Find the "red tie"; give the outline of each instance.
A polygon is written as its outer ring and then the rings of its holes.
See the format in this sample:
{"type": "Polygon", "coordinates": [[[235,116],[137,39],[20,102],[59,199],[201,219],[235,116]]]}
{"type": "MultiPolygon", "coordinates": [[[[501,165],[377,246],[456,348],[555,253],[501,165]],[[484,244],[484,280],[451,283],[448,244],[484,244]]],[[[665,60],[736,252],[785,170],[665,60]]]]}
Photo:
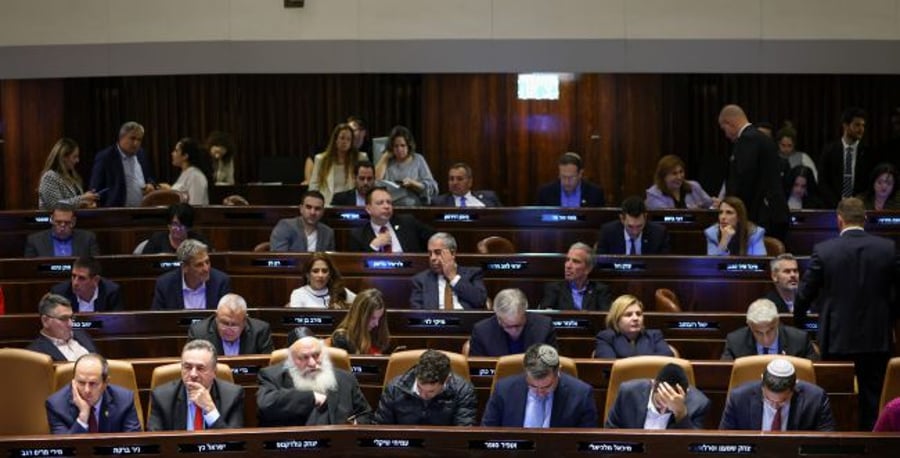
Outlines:
{"type": "Polygon", "coordinates": [[[88,421],[88,429],[90,433],[95,433],[99,432],[98,422],[95,413],[95,409],[91,406],[88,421]]]}
{"type": "MultiPolygon", "coordinates": [[[[387,244],[382,246],[381,248],[381,252],[388,253],[392,253],[392,241],[387,244]]],[[[380,228],[379,233],[382,234],[387,233],[389,230],[386,224],[380,228]]]]}
{"type": "Polygon", "coordinates": [[[781,425],[781,407],[777,408],[771,424],[771,431],[780,431],[782,430],[781,425]]]}
{"type": "Polygon", "coordinates": [[[200,431],[204,429],[204,422],[202,409],[197,405],[195,403],[194,416],[194,431],[200,431]]]}

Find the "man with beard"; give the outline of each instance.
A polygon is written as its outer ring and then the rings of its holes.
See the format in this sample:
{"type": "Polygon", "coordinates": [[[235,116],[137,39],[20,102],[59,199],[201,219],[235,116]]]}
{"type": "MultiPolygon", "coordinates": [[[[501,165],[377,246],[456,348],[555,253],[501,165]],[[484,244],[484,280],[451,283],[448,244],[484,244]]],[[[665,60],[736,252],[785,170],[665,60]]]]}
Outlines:
{"type": "Polygon", "coordinates": [[[795,257],[790,253],[784,253],[774,258],[770,263],[770,270],[775,289],[769,292],[765,297],[773,302],[776,306],[779,313],[792,313],[795,298],[799,284],[799,272],[798,263],[795,257]]]}
{"type": "Polygon", "coordinates": [[[374,166],[370,161],[366,160],[357,162],[355,173],[355,188],[345,191],[335,193],[330,204],[332,206],[351,206],[364,207],[366,204],[366,194],[373,188],[375,183],[374,172],[374,166]]]}
{"type": "Polygon", "coordinates": [[[333,229],[319,221],[324,216],[325,198],[318,190],[307,191],[301,196],[300,213],[300,217],[280,219],[272,231],[270,237],[270,251],[279,252],[302,252],[335,251],[335,238],[333,229]]]}
{"type": "Polygon", "coordinates": [[[289,355],[283,364],[266,367],[259,372],[259,388],[257,399],[259,426],[291,426],[370,423],[372,411],[361,391],[355,377],[347,372],[333,367],[322,341],[314,337],[303,337],[289,346],[289,355]]]}

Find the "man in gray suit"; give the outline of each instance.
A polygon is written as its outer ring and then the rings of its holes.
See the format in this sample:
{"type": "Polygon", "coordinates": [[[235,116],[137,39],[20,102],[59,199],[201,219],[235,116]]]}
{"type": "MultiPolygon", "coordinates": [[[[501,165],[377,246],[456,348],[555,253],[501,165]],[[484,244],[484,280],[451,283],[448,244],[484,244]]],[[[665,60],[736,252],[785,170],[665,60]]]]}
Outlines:
{"type": "Polygon", "coordinates": [[[472,191],[472,179],[473,175],[471,167],[465,163],[460,162],[451,166],[448,176],[448,188],[450,192],[446,194],[442,194],[433,199],[431,205],[445,207],[498,207],[502,205],[494,191],[486,190],[482,190],[472,191]]]}
{"type": "Polygon", "coordinates": [[[99,255],[99,250],[95,234],[85,230],[75,229],[77,219],[73,208],[70,204],[59,203],[54,206],[50,216],[51,229],[45,230],[28,236],[24,253],[24,257],[70,257],[93,256],[99,255]]]}
{"type": "Polygon", "coordinates": [[[320,222],[324,212],[324,197],[319,191],[306,191],[301,197],[301,203],[299,207],[300,217],[282,219],[277,223],[270,236],[270,250],[280,252],[297,252],[335,251],[335,239],[333,229],[320,222]]]}
{"type": "Polygon", "coordinates": [[[444,310],[479,309],[483,308],[487,297],[486,287],[483,282],[481,268],[458,266],[455,259],[457,244],[453,236],[444,232],[439,232],[431,236],[428,242],[430,269],[416,274],[412,279],[413,287],[410,298],[410,306],[415,309],[440,309],[444,310]]]}
{"type": "Polygon", "coordinates": [[[637,379],[626,381],[620,385],[615,401],[608,414],[605,424],[605,428],[660,429],[702,429],[705,416],[709,409],[710,401],[699,389],[690,386],[685,372],[678,364],[670,363],[662,367],[654,379],[637,379]]]}

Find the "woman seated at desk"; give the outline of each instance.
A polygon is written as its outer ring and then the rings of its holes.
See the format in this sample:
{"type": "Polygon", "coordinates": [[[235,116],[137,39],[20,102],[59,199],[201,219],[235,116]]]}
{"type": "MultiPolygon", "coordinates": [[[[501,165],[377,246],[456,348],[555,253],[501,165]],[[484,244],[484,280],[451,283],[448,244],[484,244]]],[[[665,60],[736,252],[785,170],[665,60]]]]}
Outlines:
{"type": "Polygon", "coordinates": [[[151,235],[140,252],[140,254],[175,253],[178,247],[188,238],[197,240],[208,246],[212,252],[211,246],[206,238],[192,230],[194,219],[194,211],[192,205],[185,203],[172,204],[168,209],[168,231],[157,232],[151,235]]]}
{"type": "Polygon", "coordinates": [[[357,295],[345,317],[331,336],[331,346],[344,349],[351,354],[365,354],[374,355],[389,354],[391,349],[389,328],[385,318],[386,308],[382,293],[376,289],[367,289],[357,295]]]}
{"type": "Polygon", "coordinates": [[[900,202],[896,198],[896,186],[897,170],[891,163],[882,163],[874,167],[869,178],[869,185],[865,193],[858,196],[864,203],[866,210],[873,210],[877,211],[886,210],[895,210],[900,209],[900,202]]]}
{"type": "Polygon", "coordinates": [[[394,198],[393,206],[420,206],[429,205],[432,198],[438,194],[438,186],[424,157],[416,151],[415,141],[409,129],[403,126],[395,126],[390,133],[386,149],[376,165],[375,169],[376,179],[396,183],[399,187],[390,192],[394,198]]]}
{"type": "Polygon", "coordinates": [[[711,225],[704,231],[707,241],[707,255],[763,256],[767,254],[764,242],[765,230],[748,220],[746,207],[739,197],[729,196],[724,198],[719,207],[718,224],[711,225]]]}
{"type": "Polygon", "coordinates": [[[596,347],[594,353],[594,358],[608,358],[613,359],[644,355],[675,356],[671,349],[664,339],[661,330],[645,329],[643,314],[644,308],[642,303],[635,296],[626,294],[618,297],[614,300],[606,317],[606,324],[607,328],[596,335],[596,347]]]}
{"type": "Polygon", "coordinates": [[[654,185],[647,189],[645,203],[648,210],[667,209],[704,209],[712,207],[716,202],[708,195],[698,182],[686,179],[685,165],[682,159],[675,155],[667,155],[659,159],[654,177],[654,185]]]}
{"type": "Polygon", "coordinates": [[[342,277],[329,256],[323,252],[314,252],[303,268],[302,274],[307,284],[292,291],[288,307],[299,308],[347,309],[354,300],[356,296],[353,292],[344,287],[342,277]]]}

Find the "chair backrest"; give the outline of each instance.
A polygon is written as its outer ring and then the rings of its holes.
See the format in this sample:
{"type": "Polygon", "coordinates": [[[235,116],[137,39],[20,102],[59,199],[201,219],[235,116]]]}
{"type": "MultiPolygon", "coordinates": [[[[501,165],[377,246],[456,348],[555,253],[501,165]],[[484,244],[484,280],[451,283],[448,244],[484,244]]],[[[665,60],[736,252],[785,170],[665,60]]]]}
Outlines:
{"type": "Polygon", "coordinates": [[[880,400],[879,408],[879,412],[883,409],[886,404],[896,397],[900,396],[900,357],[895,357],[890,359],[887,368],[880,400]]]}
{"type": "Polygon", "coordinates": [[[515,245],[509,240],[503,237],[497,236],[489,236],[479,241],[476,246],[478,254],[513,254],[517,252],[515,245]]]}
{"type": "Polygon", "coordinates": [[[816,378],[812,361],[808,359],[792,356],[767,354],[769,355],[754,355],[741,357],[734,360],[732,367],[731,375],[728,387],[729,393],[736,387],[748,382],[760,380],[766,367],[771,360],[777,358],[783,358],[788,360],[794,365],[798,380],[804,381],[815,384],[816,378]]]}
{"type": "Polygon", "coordinates": [[[667,288],[658,288],[655,292],[655,310],[660,312],[679,313],[683,311],[679,300],[675,292],[667,288]]]}
{"type": "MultiPolygon", "coordinates": [[[[524,354],[523,353],[501,356],[497,361],[491,387],[491,393],[492,393],[498,381],[505,377],[522,373],[524,370],[524,354]]],[[[573,359],[565,356],[560,356],[560,366],[561,370],[569,375],[577,378],[578,374],[577,367],[573,359]]]]}
{"type": "MultiPolygon", "coordinates": [[[[409,350],[395,352],[391,354],[387,366],[383,383],[384,387],[395,377],[404,373],[417,364],[420,357],[427,350],[423,349],[409,350]]],[[[451,371],[457,375],[467,380],[470,380],[469,367],[466,357],[461,354],[451,352],[441,351],[450,358],[451,371]]]]}
{"type": "MultiPolygon", "coordinates": [[[[344,349],[327,346],[325,346],[334,367],[353,373],[348,352],[344,349]]],[[[270,357],[269,365],[275,365],[283,362],[288,356],[288,348],[281,348],[273,351],[270,357]]]]}
{"type": "Polygon", "coordinates": [[[266,252],[270,251],[270,246],[271,246],[269,241],[264,241],[266,242],[261,242],[255,245],[252,251],[255,252],[266,252]]]}
{"type": "Polygon", "coordinates": [[[470,351],[470,339],[466,339],[466,340],[463,344],[460,352],[464,357],[468,358],[470,351]]]}
{"type": "Polygon", "coordinates": [[[232,194],[223,198],[222,204],[228,206],[246,206],[250,205],[249,201],[244,197],[240,195],[236,194],[232,194]]]}
{"type": "Polygon", "coordinates": [[[615,360],[611,369],[602,421],[604,422],[615,400],[620,385],[625,381],[642,378],[653,379],[664,365],[671,363],[677,364],[685,371],[690,385],[696,385],[693,369],[689,360],[664,356],[651,355],[624,358],[615,360]]]}
{"type": "MultiPolygon", "coordinates": [[[[181,378],[181,362],[176,362],[155,367],[152,373],[150,387],[151,391],[158,386],[181,378]]],[[[234,383],[234,377],[231,369],[227,364],[221,363],[217,363],[216,372],[216,378],[234,383]]],[[[152,409],[152,403],[148,403],[146,419],[149,420],[152,409]]]]}
{"type": "MultiPolygon", "coordinates": [[[[134,369],[131,363],[127,361],[109,359],[107,362],[109,367],[108,378],[108,383],[117,385],[132,391],[135,408],[138,418],[143,429],[144,425],[144,417],[137,384],[134,369]]],[[[67,363],[56,365],[53,383],[54,385],[54,391],[61,389],[67,384],[71,382],[74,376],[74,362],[67,363]]]]}
{"type": "Polygon", "coordinates": [[[150,239],[144,239],[135,247],[132,254],[138,255],[143,253],[143,251],[148,243],[150,239]]]}
{"type": "Polygon", "coordinates": [[[785,245],[779,240],[773,237],[765,236],[763,241],[766,251],[767,256],[777,256],[786,252],[785,245]]]}
{"type": "Polygon", "coordinates": [[[161,190],[156,190],[149,193],[144,196],[141,202],[141,207],[164,206],[168,206],[182,202],[182,195],[176,191],[160,189],[161,190]]]}
{"type": "Polygon", "coordinates": [[[54,371],[52,358],[45,354],[17,348],[1,348],[0,353],[0,365],[9,375],[0,379],[0,429],[1,435],[49,434],[49,425],[46,415],[45,402],[52,393],[53,371],[54,371]]]}

